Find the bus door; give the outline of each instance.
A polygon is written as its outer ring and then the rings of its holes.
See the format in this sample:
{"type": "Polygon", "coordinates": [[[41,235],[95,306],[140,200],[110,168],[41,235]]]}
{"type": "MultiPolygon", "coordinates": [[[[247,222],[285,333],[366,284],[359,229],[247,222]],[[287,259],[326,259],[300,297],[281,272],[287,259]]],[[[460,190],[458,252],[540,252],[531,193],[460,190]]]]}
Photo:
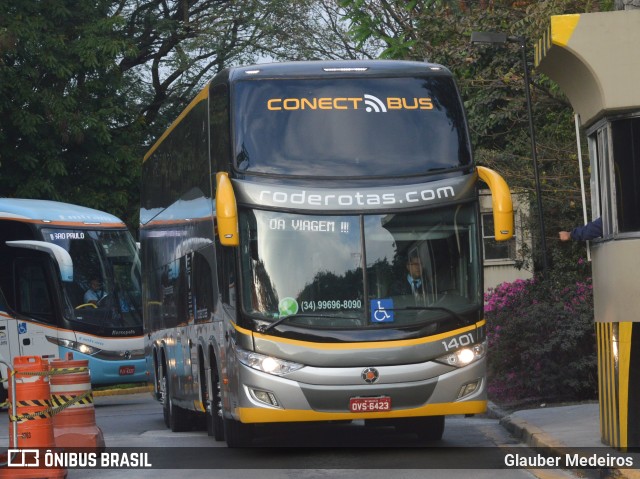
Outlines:
{"type": "Polygon", "coordinates": [[[181,302],[179,312],[181,324],[185,324],[183,342],[183,358],[190,358],[185,364],[185,378],[199,378],[199,363],[197,343],[198,344],[197,331],[194,325],[196,314],[193,284],[194,280],[193,275],[193,264],[194,252],[189,252],[181,258],[179,283],[180,293],[183,300],[181,302]]]}
{"type": "MultiPolygon", "coordinates": [[[[6,310],[0,308],[0,359],[9,364],[13,364],[11,345],[15,344],[16,338],[15,319],[6,310]]],[[[0,374],[3,379],[8,378],[6,365],[0,363],[0,374]]],[[[0,392],[0,399],[4,397],[1,390],[0,392]]],[[[7,387],[5,382],[5,388],[7,387]]]]}
{"type": "Polygon", "coordinates": [[[41,254],[30,257],[19,257],[14,260],[14,290],[15,310],[18,315],[14,325],[17,329],[18,345],[18,351],[20,356],[39,356],[45,359],[52,359],[58,357],[58,340],[57,315],[54,298],[53,269],[49,258],[41,254]]]}
{"type": "Polygon", "coordinates": [[[11,314],[9,306],[2,289],[0,287],[0,358],[7,362],[11,362],[11,356],[9,328],[14,324],[15,319],[11,314]]]}

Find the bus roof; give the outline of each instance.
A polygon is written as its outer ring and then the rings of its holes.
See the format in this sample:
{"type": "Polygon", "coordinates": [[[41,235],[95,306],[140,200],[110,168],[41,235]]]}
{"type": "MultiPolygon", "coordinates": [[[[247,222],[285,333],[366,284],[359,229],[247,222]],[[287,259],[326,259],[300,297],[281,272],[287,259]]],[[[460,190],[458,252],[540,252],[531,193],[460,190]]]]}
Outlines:
{"type": "Polygon", "coordinates": [[[0,198],[0,219],[12,219],[20,221],[38,222],[54,224],[77,225],[126,226],[120,219],[108,213],[85,207],[66,203],[46,200],[4,198],[0,198]]]}
{"type": "Polygon", "coordinates": [[[171,131],[189,112],[193,108],[202,101],[208,98],[209,88],[220,82],[233,82],[238,80],[247,79],[287,78],[350,77],[356,78],[365,76],[409,76],[413,75],[452,76],[451,72],[444,66],[426,62],[399,60],[323,60],[306,61],[277,62],[225,68],[215,76],[207,84],[180,114],[163,134],[152,145],[143,158],[143,164],[150,157],[171,131]]]}
{"type": "Polygon", "coordinates": [[[326,76],[367,76],[422,75],[426,74],[433,75],[444,75],[451,76],[450,71],[445,66],[426,62],[390,60],[336,60],[334,61],[304,61],[257,64],[249,66],[233,67],[229,69],[229,77],[230,81],[249,78],[267,78],[290,77],[298,78],[326,76]]]}

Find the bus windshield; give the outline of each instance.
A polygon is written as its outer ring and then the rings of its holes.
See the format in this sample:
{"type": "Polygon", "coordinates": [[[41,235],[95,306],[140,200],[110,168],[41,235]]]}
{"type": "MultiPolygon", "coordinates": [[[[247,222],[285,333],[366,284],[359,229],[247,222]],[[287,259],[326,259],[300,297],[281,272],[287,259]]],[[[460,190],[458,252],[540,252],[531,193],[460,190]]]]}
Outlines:
{"type": "Polygon", "coordinates": [[[93,327],[138,329],[142,326],[140,283],[140,266],[136,245],[127,230],[95,230],[52,228],[43,228],[42,232],[44,240],[62,247],[68,251],[73,261],[73,282],[63,282],[65,309],[65,315],[68,319],[93,327]]]}
{"type": "Polygon", "coordinates": [[[277,321],[285,317],[288,325],[299,327],[341,329],[400,327],[421,327],[430,324],[466,324],[477,321],[481,305],[481,269],[478,261],[476,207],[470,203],[418,212],[368,215],[336,216],[314,216],[248,209],[240,210],[240,228],[242,268],[242,302],[245,313],[258,320],[277,321]]]}
{"type": "Polygon", "coordinates": [[[251,81],[238,81],[232,94],[232,111],[252,113],[236,115],[234,120],[235,142],[235,168],[240,172],[284,176],[337,177],[346,178],[416,176],[471,165],[471,155],[461,102],[453,79],[446,76],[383,78],[290,79],[251,81]]]}

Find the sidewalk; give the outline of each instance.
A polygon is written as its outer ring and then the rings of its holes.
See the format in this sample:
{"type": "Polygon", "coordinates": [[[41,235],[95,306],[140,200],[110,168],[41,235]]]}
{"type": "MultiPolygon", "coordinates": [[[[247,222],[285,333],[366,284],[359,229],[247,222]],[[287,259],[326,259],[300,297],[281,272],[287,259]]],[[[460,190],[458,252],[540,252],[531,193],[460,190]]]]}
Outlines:
{"type": "Polygon", "coordinates": [[[490,403],[489,410],[490,415],[499,419],[502,426],[506,428],[514,437],[532,447],[538,448],[549,456],[564,456],[567,448],[580,450],[582,454],[587,455],[595,453],[600,457],[615,456],[632,456],[634,468],[600,467],[601,468],[578,467],[571,470],[579,475],[591,478],[607,478],[640,479],[640,452],[624,453],[603,444],[600,439],[599,410],[598,402],[573,405],[523,410],[508,413],[500,409],[497,405],[490,403]]]}

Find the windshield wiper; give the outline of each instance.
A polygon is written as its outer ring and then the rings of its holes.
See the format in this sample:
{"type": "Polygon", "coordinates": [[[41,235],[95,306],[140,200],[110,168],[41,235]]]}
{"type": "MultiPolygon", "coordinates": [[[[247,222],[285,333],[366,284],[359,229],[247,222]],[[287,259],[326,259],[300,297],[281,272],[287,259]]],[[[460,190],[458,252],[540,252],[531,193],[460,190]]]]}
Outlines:
{"type": "Polygon", "coordinates": [[[330,315],[311,313],[296,313],[284,316],[283,316],[268,325],[263,325],[258,328],[259,332],[264,333],[290,319],[293,319],[303,317],[326,318],[331,319],[341,319],[358,320],[358,318],[351,317],[339,315],[330,315]]]}

